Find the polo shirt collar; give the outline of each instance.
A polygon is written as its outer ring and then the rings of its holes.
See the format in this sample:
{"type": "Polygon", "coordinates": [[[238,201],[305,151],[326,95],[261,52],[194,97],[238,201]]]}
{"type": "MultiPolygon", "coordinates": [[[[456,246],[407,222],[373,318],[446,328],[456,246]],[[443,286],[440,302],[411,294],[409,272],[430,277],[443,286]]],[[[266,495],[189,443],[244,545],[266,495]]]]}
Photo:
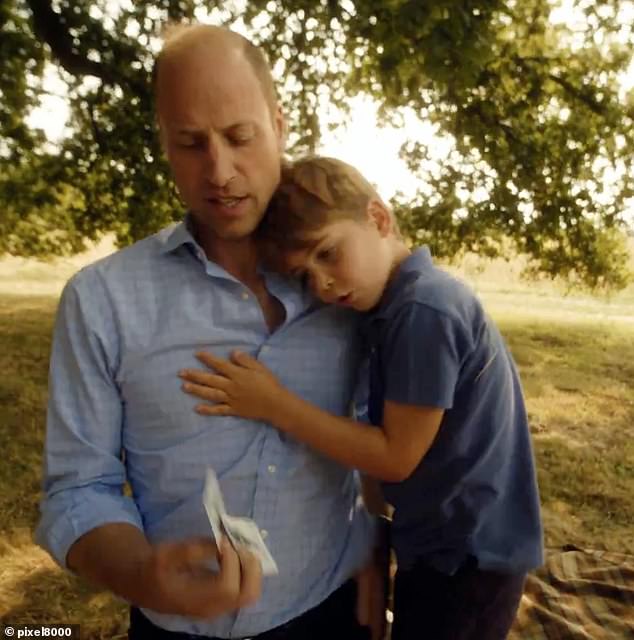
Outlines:
{"type": "Polygon", "coordinates": [[[381,319],[384,319],[390,315],[395,304],[401,298],[402,292],[406,289],[408,284],[414,281],[419,277],[421,273],[428,271],[434,267],[430,251],[426,245],[413,251],[398,267],[396,272],[388,284],[377,306],[369,314],[369,321],[381,319]]]}

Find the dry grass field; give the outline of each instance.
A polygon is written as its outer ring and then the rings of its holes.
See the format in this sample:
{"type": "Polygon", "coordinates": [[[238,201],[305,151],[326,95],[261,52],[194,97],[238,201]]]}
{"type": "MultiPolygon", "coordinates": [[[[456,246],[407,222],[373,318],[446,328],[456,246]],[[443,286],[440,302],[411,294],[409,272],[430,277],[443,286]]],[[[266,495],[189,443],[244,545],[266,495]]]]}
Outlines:
{"type": "MultiPolygon", "coordinates": [[[[609,299],[573,294],[567,295],[551,283],[523,283],[514,263],[485,264],[469,258],[456,271],[474,286],[501,327],[520,368],[526,392],[537,458],[548,546],[555,547],[570,543],[582,547],[634,552],[634,285],[609,299]]],[[[0,407],[0,448],[3,457],[0,469],[0,619],[4,622],[73,622],[82,624],[82,638],[125,638],[125,606],[108,595],[92,589],[57,568],[45,553],[32,544],[32,531],[37,518],[46,396],[47,364],[54,310],[61,285],[82,263],[110,250],[105,245],[85,257],[45,264],[15,259],[0,261],[0,407]]]]}

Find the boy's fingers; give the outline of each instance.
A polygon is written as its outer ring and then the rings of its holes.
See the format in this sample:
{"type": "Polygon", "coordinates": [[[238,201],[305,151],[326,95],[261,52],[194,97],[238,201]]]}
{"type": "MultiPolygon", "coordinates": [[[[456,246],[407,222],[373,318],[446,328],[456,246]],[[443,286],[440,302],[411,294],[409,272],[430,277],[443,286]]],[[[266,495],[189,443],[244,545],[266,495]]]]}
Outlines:
{"type": "Polygon", "coordinates": [[[246,368],[253,369],[257,369],[262,367],[261,363],[250,355],[244,352],[238,351],[233,351],[231,354],[231,361],[234,363],[246,368]]]}
{"type": "Polygon", "coordinates": [[[187,393],[194,395],[200,398],[214,402],[226,402],[228,399],[226,392],[221,390],[212,388],[202,385],[187,382],[182,385],[183,390],[187,393]]]}
{"type": "Polygon", "coordinates": [[[198,360],[199,360],[208,367],[224,375],[228,375],[233,371],[235,367],[232,363],[225,359],[217,357],[209,352],[199,352],[195,354],[198,360]]]}
{"type": "Polygon", "coordinates": [[[200,415],[213,416],[226,416],[235,415],[235,412],[232,411],[230,406],[225,404],[207,405],[209,404],[200,404],[195,407],[195,411],[200,415]]]}
{"type": "Polygon", "coordinates": [[[181,379],[201,385],[218,389],[225,389],[229,386],[230,382],[226,377],[194,369],[182,369],[178,374],[181,379]]]}

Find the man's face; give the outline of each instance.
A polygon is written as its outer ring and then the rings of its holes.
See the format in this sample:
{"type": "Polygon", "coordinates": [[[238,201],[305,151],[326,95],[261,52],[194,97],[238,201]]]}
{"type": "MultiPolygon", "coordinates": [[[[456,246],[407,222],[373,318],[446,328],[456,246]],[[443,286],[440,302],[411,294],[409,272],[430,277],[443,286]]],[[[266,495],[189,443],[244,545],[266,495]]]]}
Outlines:
{"type": "Polygon", "coordinates": [[[159,76],[158,114],[166,152],[180,194],[198,224],[218,239],[234,240],[248,236],[257,226],[280,179],[280,164],[283,147],[283,120],[281,112],[271,113],[258,80],[250,64],[238,50],[225,43],[202,44],[165,61],[162,65],[159,76]]]}

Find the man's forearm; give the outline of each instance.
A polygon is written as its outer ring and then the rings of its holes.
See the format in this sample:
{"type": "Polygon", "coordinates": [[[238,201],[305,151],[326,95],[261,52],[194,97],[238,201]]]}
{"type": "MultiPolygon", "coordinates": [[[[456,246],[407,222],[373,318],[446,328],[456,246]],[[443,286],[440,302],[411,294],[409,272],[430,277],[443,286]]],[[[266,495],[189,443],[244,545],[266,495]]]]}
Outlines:
{"type": "Polygon", "coordinates": [[[276,427],[344,465],[349,467],[356,468],[376,478],[388,481],[398,478],[398,470],[391,454],[390,443],[385,433],[382,429],[362,425],[352,419],[334,416],[305,401],[291,392],[285,391],[268,418],[276,427]]]}
{"type": "Polygon", "coordinates": [[[143,532],[136,527],[126,523],[112,523],[97,527],[82,536],[71,546],[67,555],[67,565],[71,570],[92,583],[106,588],[121,597],[139,606],[143,606],[145,597],[141,576],[141,567],[151,554],[151,546],[143,532]]]}

